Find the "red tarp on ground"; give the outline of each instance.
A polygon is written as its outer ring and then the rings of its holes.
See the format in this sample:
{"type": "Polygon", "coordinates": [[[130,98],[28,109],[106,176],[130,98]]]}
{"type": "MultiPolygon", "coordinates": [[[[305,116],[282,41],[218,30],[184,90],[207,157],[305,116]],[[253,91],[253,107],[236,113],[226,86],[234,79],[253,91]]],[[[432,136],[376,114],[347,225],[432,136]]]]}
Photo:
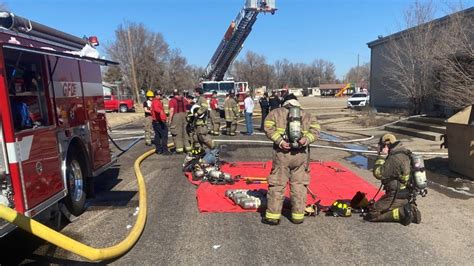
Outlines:
{"type": "MultiPolygon", "coordinates": [[[[321,205],[329,205],[337,199],[350,199],[359,191],[365,192],[370,200],[376,193],[378,188],[358,176],[346,168],[335,162],[323,162],[322,164],[317,162],[310,163],[311,171],[311,181],[309,187],[312,192],[316,194],[317,199],[315,201],[309,194],[307,198],[307,204],[312,204],[321,199],[321,205]]],[[[189,181],[198,186],[196,193],[197,197],[198,207],[200,212],[254,212],[257,210],[246,210],[233,203],[233,201],[225,196],[225,190],[234,189],[267,190],[269,184],[248,184],[243,180],[239,181],[232,185],[213,185],[207,182],[200,183],[191,180],[191,173],[185,173],[189,181]]],[[[226,164],[221,167],[223,172],[229,173],[233,176],[240,175],[243,177],[267,177],[271,170],[271,161],[267,162],[239,162],[232,164],[226,164]]],[[[285,195],[289,196],[289,187],[285,195]]]]}

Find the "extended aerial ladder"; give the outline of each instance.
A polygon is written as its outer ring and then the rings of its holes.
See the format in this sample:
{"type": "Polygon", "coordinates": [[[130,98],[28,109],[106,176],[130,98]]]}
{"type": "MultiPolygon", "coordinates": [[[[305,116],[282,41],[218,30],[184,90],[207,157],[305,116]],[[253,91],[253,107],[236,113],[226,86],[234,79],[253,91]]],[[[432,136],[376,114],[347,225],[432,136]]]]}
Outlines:
{"type": "Polygon", "coordinates": [[[231,24],[228,29],[206,68],[202,78],[208,81],[222,81],[227,70],[239,53],[243,46],[243,44],[247,37],[250,33],[259,13],[269,13],[274,14],[277,9],[275,7],[275,0],[247,0],[245,5],[236,18],[231,24]]]}

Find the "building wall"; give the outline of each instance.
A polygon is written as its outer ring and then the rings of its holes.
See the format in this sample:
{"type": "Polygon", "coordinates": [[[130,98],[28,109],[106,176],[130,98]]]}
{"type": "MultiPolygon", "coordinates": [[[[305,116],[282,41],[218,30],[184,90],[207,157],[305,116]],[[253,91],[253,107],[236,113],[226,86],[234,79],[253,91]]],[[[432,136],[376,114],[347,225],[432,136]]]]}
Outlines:
{"type": "Polygon", "coordinates": [[[396,89],[394,84],[390,84],[390,82],[385,78],[386,74],[390,67],[390,64],[386,58],[388,51],[389,47],[388,42],[372,47],[371,54],[371,60],[370,91],[370,96],[371,102],[374,107],[378,109],[407,109],[409,104],[407,99],[402,99],[394,94],[393,90],[396,89]]]}

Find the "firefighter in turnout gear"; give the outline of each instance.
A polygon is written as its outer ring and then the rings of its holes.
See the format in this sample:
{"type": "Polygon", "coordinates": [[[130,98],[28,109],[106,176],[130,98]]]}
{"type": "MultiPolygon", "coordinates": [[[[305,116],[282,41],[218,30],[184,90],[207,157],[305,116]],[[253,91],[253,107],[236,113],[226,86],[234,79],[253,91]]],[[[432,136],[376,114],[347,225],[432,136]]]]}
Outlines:
{"type": "Polygon", "coordinates": [[[193,148],[199,147],[203,148],[203,145],[207,146],[210,149],[214,149],[215,147],[214,143],[209,134],[208,136],[207,118],[209,107],[207,100],[203,95],[203,91],[200,87],[195,89],[195,94],[197,98],[196,103],[197,106],[195,114],[195,130],[193,136],[193,148]]]}
{"type": "Polygon", "coordinates": [[[217,95],[217,91],[213,91],[212,93],[212,97],[210,100],[210,116],[212,128],[210,132],[211,132],[211,134],[215,136],[219,136],[220,134],[220,113],[218,107],[218,101],[216,97],[217,95]]]}
{"type": "Polygon", "coordinates": [[[232,89],[232,91],[230,91],[228,96],[225,101],[224,106],[225,111],[226,129],[226,134],[231,136],[235,136],[236,135],[237,123],[237,118],[240,116],[239,107],[236,100],[235,99],[235,93],[232,89]]]}
{"type": "Polygon", "coordinates": [[[170,130],[176,150],[176,153],[190,152],[192,147],[191,146],[191,142],[189,136],[186,131],[186,115],[188,104],[187,99],[180,95],[179,91],[177,89],[173,91],[173,98],[169,102],[169,110],[168,123],[170,126],[170,130]]]}
{"type": "Polygon", "coordinates": [[[421,223],[421,214],[417,208],[415,202],[409,202],[410,194],[407,187],[410,179],[411,171],[411,158],[407,154],[407,150],[399,140],[398,142],[393,134],[386,134],[380,138],[379,145],[379,155],[376,161],[373,169],[373,173],[376,178],[381,180],[385,194],[369,208],[368,213],[365,217],[366,220],[373,222],[398,222],[404,225],[408,225],[412,222],[417,223],[421,223]]]}
{"type": "Polygon", "coordinates": [[[153,120],[151,110],[152,103],[154,96],[154,92],[150,90],[146,92],[146,100],[143,104],[144,112],[145,116],[144,125],[144,134],[145,144],[148,146],[152,145],[152,141],[151,139],[153,128],[153,124],[152,126],[153,120]]]}
{"type": "Polygon", "coordinates": [[[296,224],[302,223],[304,218],[307,194],[307,185],[309,185],[310,179],[308,163],[308,145],[314,142],[319,136],[320,127],[315,117],[301,110],[301,105],[293,94],[283,105],[283,107],[275,109],[269,113],[264,123],[266,136],[273,141],[273,163],[271,173],[268,179],[269,187],[267,195],[267,208],[263,222],[272,225],[277,225],[280,220],[283,203],[285,197],[284,195],[288,181],[290,182],[290,192],[292,209],[291,210],[291,221],[296,224]]]}

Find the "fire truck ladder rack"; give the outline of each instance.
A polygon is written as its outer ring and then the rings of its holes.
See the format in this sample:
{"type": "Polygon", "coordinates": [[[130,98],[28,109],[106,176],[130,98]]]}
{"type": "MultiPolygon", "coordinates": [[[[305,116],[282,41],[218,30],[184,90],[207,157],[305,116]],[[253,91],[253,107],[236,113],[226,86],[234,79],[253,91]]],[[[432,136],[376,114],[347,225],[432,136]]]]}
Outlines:
{"type": "Polygon", "coordinates": [[[274,14],[277,9],[275,7],[275,0],[247,0],[247,1],[244,7],[239,13],[235,20],[231,24],[220,44],[208,64],[202,77],[204,80],[219,81],[223,80],[225,74],[229,67],[237,56],[242,48],[243,44],[250,33],[259,13],[269,13],[274,14]]]}
{"type": "Polygon", "coordinates": [[[10,12],[6,11],[0,11],[0,28],[11,30],[34,37],[40,39],[45,40],[72,50],[78,49],[82,49],[85,45],[89,43],[88,38],[80,38],[72,35],[49,27],[44,25],[16,15],[10,12]]]}

